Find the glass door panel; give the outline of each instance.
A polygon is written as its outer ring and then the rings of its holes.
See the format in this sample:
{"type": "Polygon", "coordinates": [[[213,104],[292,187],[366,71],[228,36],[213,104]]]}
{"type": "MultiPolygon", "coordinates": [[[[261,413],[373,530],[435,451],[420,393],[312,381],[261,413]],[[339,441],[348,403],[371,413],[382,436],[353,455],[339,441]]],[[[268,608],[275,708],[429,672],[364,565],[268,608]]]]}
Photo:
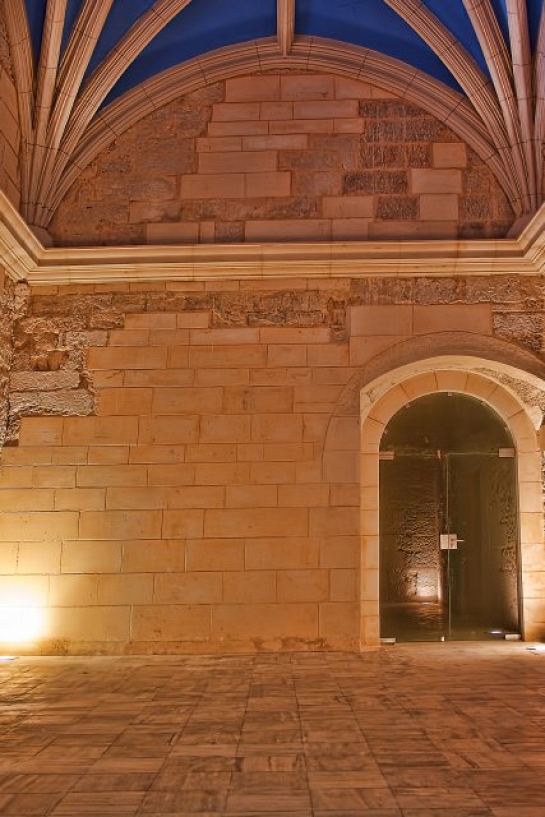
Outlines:
{"type": "Polygon", "coordinates": [[[444,583],[442,558],[439,548],[439,536],[444,524],[443,499],[443,466],[439,458],[417,455],[407,455],[380,462],[380,577],[381,637],[403,641],[422,640],[439,640],[444,636],[448,615],[444,602],[444,583]]]}
{"type": "Polygon", "coordinates": [[[518,630],[517,518],[514,458],[504,458],[487,453],[450,453],[444,456],[445,518],[448,532],[456,535],[457,549],[441,550],[444,596],[447,601],[448,613],[447,637],[461,639],[480,639],[518,630]]]}

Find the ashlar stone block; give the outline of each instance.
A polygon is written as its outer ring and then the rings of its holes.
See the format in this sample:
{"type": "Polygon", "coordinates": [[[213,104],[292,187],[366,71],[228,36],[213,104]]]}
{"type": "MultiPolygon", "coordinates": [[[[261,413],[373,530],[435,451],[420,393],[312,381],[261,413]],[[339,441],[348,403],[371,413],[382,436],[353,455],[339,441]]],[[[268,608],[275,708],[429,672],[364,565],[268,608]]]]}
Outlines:
{"type": "Polygon", "coordinates": [[[206,642],[210,636],[210,609],[208,605],[202,604],[155,604],[153,605],[137,605],[132,608],[131,625],[131,637],[136,642],[179,642],[180,640],[188,642],[206,642]]]}
{"type": "Polygon", "coordinates": [[[278,604],[256,603],[258,604],[226,604],[214,606],[212,610],[212,634],[216,639],[235,640],[292,638],[303,639],[315,639],[318,635],[318,606],[314,603],[288,603],[278,604]]]}
{"type": "Polygon", "coordinates": [[[412,168],[409,173],[411,191],[415,194],[429,193],[436,194],[446,194],[451,193],[458,194],[462,194],[462,174],[460,170],[456,169],[412,168]]]}

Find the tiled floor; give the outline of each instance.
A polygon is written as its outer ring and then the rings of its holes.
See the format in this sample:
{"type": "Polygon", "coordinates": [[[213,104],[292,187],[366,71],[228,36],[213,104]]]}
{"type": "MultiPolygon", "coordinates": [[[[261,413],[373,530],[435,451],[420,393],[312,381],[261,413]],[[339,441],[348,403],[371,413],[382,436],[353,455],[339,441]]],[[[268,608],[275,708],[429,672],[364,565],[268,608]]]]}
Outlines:
{"type": "Polygon", "coordinates": [[[328,817],[358,815],[387,817],[545,817],[545,653],[530,652],[522,643],[398,645],[362,654],[278,654],[221,657],[25,658],[0,664],[0,815],[102,816],[107,815],[142,815],[146,817],[193,815],[328,817]]]}

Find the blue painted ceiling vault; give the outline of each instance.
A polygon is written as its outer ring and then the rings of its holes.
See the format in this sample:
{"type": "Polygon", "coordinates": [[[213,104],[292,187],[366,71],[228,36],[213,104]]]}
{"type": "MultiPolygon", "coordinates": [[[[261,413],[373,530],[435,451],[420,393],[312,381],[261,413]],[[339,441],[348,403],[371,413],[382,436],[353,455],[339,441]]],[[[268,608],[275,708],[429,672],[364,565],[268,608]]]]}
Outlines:
{"type": "Polygon", "coordinates": [[[460,98],[482,124],[481,131],[500,161],[506,162],[505,175],[513,189],[509,196],[519,214],[535,211],[541,205],[542,139],[545,126],[545,0],[19,0],[17,0],[4,0],[8,33],[15,51],[14,68],[20,90],[28,89],[30,73],[35,93],[22,117],[23,136],[27,143],[27,166],[24,172],[24,214],[31,223],[46,225],[54,209],[51,185],[57,185],[102,117],[129,92],[167,71],[230,47],[277,39],[281,19],[289,19],[289,42],[334,40],[337,48],[361,49],[362,54],[380,54],[406,67],[406,72],[433,79],[434,86],[460,98]],[[497,111],[506,139],[494,133],[492,108],[497,111]],[[122,60],[122,70],[106,71],[104,66],[122,60]],[[460,53],[467,70],[460,70],[460,53]],[[27,54],[19,44],[26,38],[27,54]]]}
{"type": "MultiPolygon", "coordinates": [[[[276,32],[277,2],[271,0],[192,0],[161,30],[128,67],[109,95],[108,102],[154,75],[181,62],[225,46],[273,36],[276,32]]],[[[295,8],[295,35],[330,38],[340,42],[369,48],[403,61],[458,90],[458,82],[434,51],[385,0],[297,0],[295,8]]],[[[114,0],[85,72],[86,79],[143,14],[156,5],[153,0],[114,0]]],[[[411,5],[426,6],[464,47],[487,75],[487,63],[463,0],[422,0],[411,5]]],[[[39,58],[46,12],[47,0],[25,0],[35,60],[39,58]]],[[[67,0],[61,51],[61,59],[82,8],[85,0],[67,0]]],[[[544,0],[526,0],[530,39],[535,49],[544,0]]],[[[492,0],[491,4],[507,47],[510,48],[508,21],[508,0],[492,0]]]]}

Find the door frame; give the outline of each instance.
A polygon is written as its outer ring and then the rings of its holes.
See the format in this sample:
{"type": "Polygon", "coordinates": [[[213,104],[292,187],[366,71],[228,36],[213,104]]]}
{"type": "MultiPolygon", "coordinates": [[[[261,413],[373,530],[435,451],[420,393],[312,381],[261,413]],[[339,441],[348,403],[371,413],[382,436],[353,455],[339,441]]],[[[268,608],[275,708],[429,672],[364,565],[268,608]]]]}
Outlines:
{"type": "MultiPolygon", "coordinates": [[[[360,601],[360,648],[377,647],[380,643],[379,592],[379,450],[381,438],[391,417],[407,403],[423,395],[438,392],[456,392],[477,398],[490,406],[507,425],[514,441],[517,461],[518,527],[520,547],[520,591],[521,629],[524,640],[536,640],[545,633],[545,554],[543,544],[543,497],[541,475],[541,452],[536,429],[524,403],[507,387],[483,372],[476,373],[469,362],[435,358],[419,362],[420,372],[415,373],[415,364],[404,366],[368,384],[360,393],[360,537],[359,597],[360,601]]],[[[491,369],[493,362],[486,361],[491,369]]]]}

